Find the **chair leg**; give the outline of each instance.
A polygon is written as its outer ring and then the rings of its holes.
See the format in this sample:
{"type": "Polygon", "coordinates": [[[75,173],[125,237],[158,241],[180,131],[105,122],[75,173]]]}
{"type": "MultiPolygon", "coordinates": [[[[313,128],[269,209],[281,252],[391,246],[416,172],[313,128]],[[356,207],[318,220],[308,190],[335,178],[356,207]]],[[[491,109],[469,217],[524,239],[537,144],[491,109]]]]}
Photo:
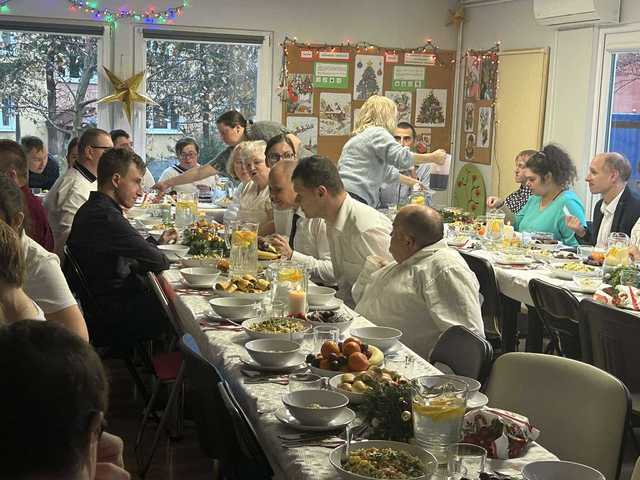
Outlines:
{"type": "Polygon", "coordinates": [[[185,366],[184,361],[181,365],[173,387],[163,413],[160,423],[157,428],[148,458],[140,470],[139,474],[142,479],[145,476],[151,464],[152,459],[158,444],[160,436],[165,428],[171,409],[180,391],[181,391],[184,377],[185,366]]]}
{"type": "Polygon", "coordinates": [[[139,448],[142,442],[142,438],[149,418],[152,414],[156,401],[158,395],[161,387],[161,382],[157,382],[155,386],[151,397],[147,405],[144,410],[144,414],[139,428],[134,448],[134,452],[139,448]]]}
{"type": "Polygon", "coordinates": [[[148,391],[140,375],[140,374],[136,368],[132,359],[129,355],[125,355],[123,359],[127,368],[129,371],[133,379],[135,384],[143,398],[145,404],[148,404],[150,400],[150,396],[148,391]]]}

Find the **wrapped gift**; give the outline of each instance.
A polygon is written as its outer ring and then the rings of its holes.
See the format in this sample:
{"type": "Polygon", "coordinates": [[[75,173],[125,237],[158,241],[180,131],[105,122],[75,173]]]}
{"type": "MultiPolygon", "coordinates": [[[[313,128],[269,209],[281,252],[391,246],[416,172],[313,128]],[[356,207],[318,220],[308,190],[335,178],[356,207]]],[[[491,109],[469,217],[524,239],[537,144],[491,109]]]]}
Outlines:
{"type": "Polygon", "coordinates": [[[487,407],[471,411],[465,415],[463,426],[463,442],[481,446],[487,450],[488,457],[503,459],[515,458],[523,455],[529,443],[536,440],[541,432],[530,424],[529,420],[524,416],[508,411],[487,407]]]}

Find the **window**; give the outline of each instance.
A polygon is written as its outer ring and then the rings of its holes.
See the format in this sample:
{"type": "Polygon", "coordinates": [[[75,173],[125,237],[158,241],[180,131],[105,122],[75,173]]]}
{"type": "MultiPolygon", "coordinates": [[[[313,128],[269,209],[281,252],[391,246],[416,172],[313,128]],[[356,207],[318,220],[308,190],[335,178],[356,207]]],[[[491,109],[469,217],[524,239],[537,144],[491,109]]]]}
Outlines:
{"type": "Polygon", "coordinates": [[[214,119],[227,110],[236,109],[249,119],[254,118],[257,112],[258,96],[259,70],[263,36],[216,35],[144,29],[143,36],[147,70],[146,87],[147,94],[159,105],[146,107],[146,160],[156,178],[166,167],[176,162],[174,147],[176,140],[183,136],[194,137],[200,146],[200,162],[207,162],[226,146],[219,139],[214,119]]]}
{"type": "Polygon", "coordinates": [[[73,136],[77,136],[84,127],[96,125],[96,115],[98,50],[101,43],[102,27],[70,27],[57,32],[42,31],[43,25],[28,25],[20,23],[1,23],[0,31],[0,131],[14,132],[14,138],[32,135],[42,138],[48,146],[49,152],[59,158],[64,157],[66,143],[73,136]]]}

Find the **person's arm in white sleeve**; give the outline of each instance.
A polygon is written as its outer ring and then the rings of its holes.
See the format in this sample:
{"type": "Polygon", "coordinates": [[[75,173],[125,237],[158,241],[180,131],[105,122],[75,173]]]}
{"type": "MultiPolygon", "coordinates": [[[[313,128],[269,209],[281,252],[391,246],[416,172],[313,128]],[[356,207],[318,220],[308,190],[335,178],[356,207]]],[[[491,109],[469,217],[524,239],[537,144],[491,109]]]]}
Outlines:
{"type": "Polygon", "coordinates": [[[61,259],[64,257],[63,252],[63,248],[70,233],[75,215],[78,210],[86,201],[86,200],[76,189],[70,188],[65,192],[67,194],[59,200],[59,204],[60,214],[60,218],[57,231],[58,233],[54,239],[55,244],[54,247],[56,253],[61,259]]]}
{"type": "Polygon", "coordinates": [[[311,273],[312,279],[327,285],[333,285],[336,283],[332,264],[329,244],[326,232],[326,224],[322,221],[318,221],[313,223],[312,233],[316,241],[317,257],[303,254],[294,250],[290,259],[305,264],[311,273]]]}

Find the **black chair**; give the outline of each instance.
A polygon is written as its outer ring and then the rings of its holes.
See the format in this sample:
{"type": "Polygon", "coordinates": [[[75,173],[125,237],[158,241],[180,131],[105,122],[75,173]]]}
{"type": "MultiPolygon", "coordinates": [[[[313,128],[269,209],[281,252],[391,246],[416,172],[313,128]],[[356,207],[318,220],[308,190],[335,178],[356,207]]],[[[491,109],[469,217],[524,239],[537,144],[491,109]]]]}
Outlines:
{"type": "MultiPolygon", "coordinates": [[[[72,290],[76,295],[81,306],[90,336],[91,343],[95,348],[107,347],[107,353],[102,357],[112,357],[122,359],[146,405],[151,397],[134,362],[134,347],[115,346],[108,341],[109,335],[107,323],[101,320],[101,314],[94,296],[89,287],[82,269],[66,244],[63,249],[65,257],[64,274],[72,290]]],[[[142,355],[146,365],[150,366],[150,361],[142,348],[142,355]]]]}
{"type": "Polygon", "coordinates": [[[178,341],[186,367],[186,382],[189,389],[189,403],[195,420],[200,446],[207,457],[220,460],[223,478],[232,479],[257,478],[271,478],[272,470],[256,438],[255,433],[243,411],[239,408],[233,395],[228,391],[227,386],[217,368],[203,356],[193,336],[186,334],[178,341]]]}
{"type": "Polygon", "coordinates": [[[428,361],[433,364],[439,363],[447,365],[455,374],[473,378],[484,384],[490,372],[493,356],[493,350],[491,344],[485,339],[463,326],[457,325],[446,330],[440,337],[434,347],[428,361]]]}
{"type": "Polygon", "coordinates": [[[491,264],[488,260],[462,252],[460,253],[469,267],[476,276],[480,286],[480,292],[483,297],[483,302],[481,308],[486,338],[491,344],[494,350],[502,349],[502,327],[501,322],[502,316],[500,295],[494,270],[491,264]]]}
{"type": "Polygon", "coordinates": [[[545,353],[555,353],[561,356],[578,360],[582,359],[580,344],[580,340],[578,320],[578,311],[579,303],[576,297],[568,290],[536,278],[529,281],[529,290],[539,317],[551,340],[549,347],[545,353]]]}

